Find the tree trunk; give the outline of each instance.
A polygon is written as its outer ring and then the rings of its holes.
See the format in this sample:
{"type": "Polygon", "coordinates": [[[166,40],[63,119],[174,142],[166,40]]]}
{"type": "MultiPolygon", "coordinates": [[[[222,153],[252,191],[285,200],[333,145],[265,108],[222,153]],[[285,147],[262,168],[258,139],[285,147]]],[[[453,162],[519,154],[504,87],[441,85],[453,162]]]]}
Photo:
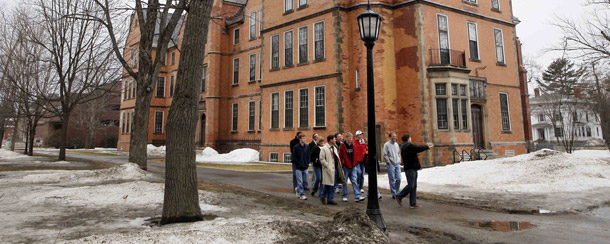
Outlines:
{"type": "Polygon", "coordinates": [[[207,38],[208,27],[213,0],[194,0],[190,2],[182,45],[182,49],[190,51],[181,53],[178,71],[174,97],[169,111],[167,129],[166,174],[163,211],[161,223],[166,224],[178,222],[187,222],[203,220],[199,204],[195,158],[195,136],[196,132],[199,83],[203,75],[202,67],[204,56],[204,49],[207,38]]]}
{"type": "Polygon", "coordinates": [[[62,117],[62,125],[60,141],[60,148],[58,160],[63,161],[67,160],[66,159],[66,150],[68,135],[69,120],[70,116],[70,112],[66,111],[65,111],[62,117]]]}
{"type": "Polygon", "coordinates": [[[6,118],[4,116],[0,116],[0,148],[2,148],[4,135],[5,133],[5,124],[6,118]]]}
{"type": "Polygon", "coordinates": [[[40,119],[39,117],[35,117],[33,120],[31,126],[30,124],[29,141],[29,145],[28,154],[29,156],[33,156],[33,146],[36,133],[36,129],[38,124],[38,122],[40,119]]]}
{"type": "Polygon", "coordinates": [[[13,128],[13,134],[11,140],[10,150],[13,151],[15,151],[15,146],[18,134],[19,118],[15,118],[13,122],[14,127],[13,128]]]}
{"type": "Polygon", "coordinates": [[[137,79],[138,88],[136,91],[137,92],[134,112],[133,125],[130,138],[129,161],[138,165],[142,170],[147,170],[147,150],[146,148],[148,141],[149,115],[150,103],[153,93],[155,81],[152,82],[151,86],[147,88],[145,84],[149,82],[152,78],[147,71],[143,70],[138,75],[143,78],[137,79]],[[140,88],[144,88],[146,89],[139,89],[140,88]]]}

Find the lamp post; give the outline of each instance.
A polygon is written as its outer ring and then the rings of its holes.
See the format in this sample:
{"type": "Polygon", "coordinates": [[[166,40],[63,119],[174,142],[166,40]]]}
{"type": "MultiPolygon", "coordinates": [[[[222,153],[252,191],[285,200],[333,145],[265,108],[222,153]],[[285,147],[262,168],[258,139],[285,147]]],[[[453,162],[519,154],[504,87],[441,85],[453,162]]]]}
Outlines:
{"type": "Polygon", "coordinates": [[[371,10],[369,1],[367,10],[359,15],[357,18],[361,38],[364,42],[367,49],[367,102],[368,124],[369,154],[368,153],[369,175],[369,195],[366,213],[379,227],[385,231],[386,227],[380,209],[379,204],[377,182],[377,168],[378,162],[376,142],[375,123],[375,109],[374,86],[373,64],[372,49],[378,37],[381,23],[381,15],[371,10]]]}

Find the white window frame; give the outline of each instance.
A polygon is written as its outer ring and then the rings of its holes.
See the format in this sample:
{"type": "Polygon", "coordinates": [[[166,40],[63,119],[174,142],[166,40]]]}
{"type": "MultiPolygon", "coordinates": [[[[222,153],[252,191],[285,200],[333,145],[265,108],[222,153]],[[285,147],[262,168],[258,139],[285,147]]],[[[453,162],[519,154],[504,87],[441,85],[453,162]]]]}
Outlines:
{"type": "Polygon", "coordinates": [[[240,62],[239,58],[234,58],[232,62],[232,75],[231,84],[234,85],[239,85],[239,79],[240,74],[239,70],[240,62]],[[236,70],[235,63],[236,59],[238,64],[237,70],[236,70]],[[235,78],[235,71],[238,71],[237,72],[237,81],[235,78]]]}
{"type": "Polygon", "coordinates": [[[327,98],[326,94],[327,94],[326,86],[324,85],[317,85],[319,86],[314,86],[313,91],[314,89],[313,99],[314,97],[314,116],[313,127],[326,127],[327,109],[327,105],[326,107],[327,102],[327,98]],[[323,87],[324,89],[324,122],[322,125],[318,125],[316,124],[317,120],[317,116],[316,109],[317,106],[316,101],[317,97],[316,99],[317,94],[316,93],[316,88],[318,88],[319,87],[323,87]]]}
{"type": "Polygon", "coordinates": [[[231,108],[231,132],[237,132],[238,130],[239,122],[239,111],[238,113],[239,108],[238,103],[232,103],[231,108]],[[237,114],[235,112],[235,106],[237,106],[237,114]],[[235,125],[236,128],[232,127],[235,125]],[[237,115],[237,119],[235,118],[236,116],[237,115]]]}
{"type": "MultiPolygon", "coordinates": [[[[468,38],[469,42],[470,40],[470,35],[469,31],[470,31],[469,25],[474,23],[476,35],[477,49],[477,56],[476,60],[481,60],[480,45],[479,37],[478,36],[479,32],[478,29],[478,25],[476,22],[469,21],[467,22],[468,38]]],[[[471,57],[470,57],[471,59],[473,58],[471,57]]],[[[470,47],[469,48],[470,50],[470,47]]]]}
{"type": "Polygon", "coordinates": [[[157,79],[157,82],[155,90],[156,90],[155,93],[155,97],[158,98],[165,98],[166,82],[166,80],[164,76],[159,76],[158,78],[162,78],[163,80],[163,88],[162,90],[163,94],[162,96],[158,96],[159,80],[160,79],[157,79]]]}
{"type": "Polygon", "coordinates": [[[280,127],[280,116],[281,118],[280,109],[280,104],[279,104],[281,99],[280,94],[280,92],[271,92],[270,95],[270,109],[269,114],[270,112],[270,117],[269,123],[270,121],[270,129],[279,129],[280,127]],[[273,95],[276,94],[278,95],[278,127],[274,128],[273,125],[273,95]]]}
{"type": "Polygon", "coordinates": [[[284,112],[283,121],[282,120],[283,128],[290,129],[295,128],[294,114],[295,106],[295,98],[294,100],[295,94],[293,90],[285,90],[284,93],[284,102],[282,107],[284,112]],[[292,123],[292,127],[286,127],[286,95],[288,92],[292,92],[292,119],[293,119],[292,123]]]}
{"type": "Polygon", "coordinates": [[[156,110],[155,113],[155,121],[153,133],[155,134],[164,134],[164,111],[156,110]],[[161,113],[162,114],[161,119],[161,132],[159,133],[157,133],[156,127],[157,123],[157,113],[161,113]]]}
{"type": "Polygon", "coordinates": [[[256,80],[256,71],[257,67],[256,62],[256,53],[251,53],[249,56],[249,65],[248,80],[249,84],[251,82],[255,82],[256,80]],[[251,71],[249,70],[252,69],[252,56],[254,56],[254,77],[253,79],[249,79],[251,78],[250,75],[251,71]]]}
{"type": "Polygon", "coordinates": [[[309,96],[310,94],[308,90],[310,88],[306,87],[304,88],[299,88],[298,91],[298,104],[297,108],[298,110],[298,114],[297,119],[298,117],[297,126],[295,127],[300,128],[305,128],[309,127],[310,123],[309,122],[309,114],[310,110],[309,101],[309,96]],[[307,125],[306,127],[302,127],[300,121],[301,123],[300,117],[301,119],[301,90],[307,90],[307,125]]]}
{"type": "Polygon", "coordinates": [[[256,19],[257,13],[256,11],[252,11],[250,14],[249,19],[249,40],[253,40],[256,39],[256,19]],[[254,36],[253,34],[254,32],[254,36]],[[255,30],[252,30],[253,29],[255,30]]]}
{"type": "Polygon", "coordinates": [[[298,0],[298,6],[299,8],[307,5],[308,4],[308,0],[298,0]]]}
{"type": "Polygon", "coordinates": [[[491,0],[491,4],[492,8],[490,9],[497,11],[501,11],[500,0],[496,0],[498,4],[498,7],[496,8],[493,7],[493,1],[495,0],[491,0]]]}
{"type": "Polygon", "coordinates": [[[280,65],[281,59],[281,54],[280,43],[280,39],[279,34],[275,34],[270,36],[270,69],[274,69],[273,64],[273,39],[276,35],[278,39],[278,67],[275,68],[278,69],[282,66],[280,65]]]}
{"type": "Polygon", "coordinates": [[[171,64],[172,66],[175,65],[175,54],[176,52],[175,51],[171,53],[170,58],[171,64]]]}
{"type": "Polygon", "coordinates": [[[248,103],[248,131],[251,132],[255,131],[256,129],[256,101],[254,100],[250,100],[248,103]],[[250,129],[250,117],[252,113],[254,118],[254,119],[252,122],[252,129],[250,129]],[[254,108],[251,107],[252,104],[254,104],[254,108]]]}
{"type": "Polygon", "coordinates": [[[286,12],[294,10],[294,4],[293,0],[284,0],[284,12],[286,12]],[[289,5],[286,3],[290,2],[290,8],[289,10],[287,5],[289,5]]]}
{"type": "Polygon", "coordinates": [[[279,153],[277,152],[269,152],[269,161],[272,162],[279,162],[279,153]],[[276,161],[272,161],[272,157],[270,156],[273,154],[275,154],[277,158],[276,161]]]}
{"type": "Polygon", "coordinates": [[[206,92],[207,90],[207,80],[208,82],[207,75],[207,65],[206,65],[202,67],[203,76],[202,77],[202,87],[200,87],[200,93],[206,92]]]}
{"type": "Polygon", "coordinates": [[[284,152],[282,153],[283,159],[283,161],[281,162],[286,163],[291,163],[292,156],[290,152],[284,152]],[[290,158],[288,162],[286,160],[286,156],[291,156],[288,158],[290,158]]]}
{"type": "Polygon", "coordinates": [[[263,55],[264,53],[261,48],[261,50],[259,56],[259,81],[262,81],[263,77],[263,67],[264,59],[263,55]]]}
{"type": "Polygon", "coordinates": [[[326,48],[325,37],[326,32],[325,23],[323,19],[322,21],[314,22],[312,26],[312,46],[313,50],[312,55],[312,60],[315,61],[320,61],[325,59],[326,48]],[[324,47],[323,54],[321,59],[319,60],[316,59],[315,44],[315,35],[316,37],[315,28],[316,24],[319,24],[317,23],[322,23],[324,33],[322,43],[323,41],[324,47]]]}
{"type": "Polygon", "coordinates": [[[451,62],[451,46],[450,29],[450,24],[448,16],[443,14],[437,13],[436,17],[437,23],[437,32],[439,44],[438,49],[439,47],[439,62],[441,58],[441,48],[442,50],[441,44],[440,27],[439,16],[445,17],[447,20],[447,44],[447,48],[449,51],[449,62],[451,62]]]}
{"type": "MultiPolygon", "coordinates": [[[[501,94],[505,94],[506,95],[507,103],[508,120],[508,124],[509,126],[508,130],[504,130],[504,128],[500,128],[504,131],[512,131],[511,117],[510,114],[510,98],[508,93],[506,92],[499,92],[500,96],[500,107],[502,102],[501,99],[501,94]]],[[[502,113],[501,115],[501,124],[502,122],[502,113]]],[[[501,111],[500,111],[501,113],[503,112],[501,111]]],[[[500,108],[501,110],[501,107],[500,108]]],[[[501,125],[502,127],[502,124],[501,125]]]]}
{"type": "MultiPolygon", "coordinates": [[[[297,55],[298,53],[297,57],[298,61],[297,62],[298,64],[304,64],[309,62],[308,50],[309,46],[308,46],[304,49],[307,50],[307,58],[306,62],[302,63],[301,63],[300,58],[300,53],[301,55],[300,48],[301,43],[300,34],[300,30],[304,28],[307,29],[307,36],[304,40],[308,40],[309,32],[308,26],[306,25],[298,28],[297,29],[297,55]]],[[[309,45],[309,43],[305,44],[308,45],[309,45]]]]}
{"type": "Polygon", "coordinates": [[[465,2],[473,4],[478,4],[478,1],[476,0],[462,0],[465,2]]]}
{"type": "Polygon", "coordinates": [[[355,74],[356,78],[355,76],[356,84],[356,89],[360,89],[360,77],[359,70],[357,69],[355,70],[355,74]]]}
{"type": "Polygon", "coordinates": [[[292,29],[283,32],[283,36],[284,40],[283,44],[284,44],[282,49],[284,52],[284,57],[283,62],[284,60],[283,66],[286,67],[290,67],[294,66],[294,32],[292,29]],[[286,62],[286,33],[287,33],[290,32],[291,34],[292,42],[292,48],[291,46],[292,52],[292,61],[291,63],[287,65],[286,62]]]}
{"type": "Polygon", "coordinates": [[[496,55],[496,63],[499,64],[506,65],[506,55],[504,42],[503,31],[501,28],[497,28],[495,27],[493,28],[494,30],[493,34],[494,38],[494,47],[496,55]],[[499,30],[501,35],[501,39],[502,43],[501,42],[502,48],[502,58],[503,58],[502,62],[499,62],[498,59],[497,49],[496,38],[495,34],[496,30],[499,30]]]}
{"type": "Polygon", "coordinates": [[[236,45],[240,43],[241,36],[240,29],[239,27],[233,30],[233,45],[236,45]],[[239,33],[239,34],[238,38],[235,38],[235,34],[238,33],[239,33]]]}
{"type": "Polygon", "coordinates": [[[263,25],[263,10],[262,7],[259,11],[259,37],[263,36],[262,35],[263,25]]]}

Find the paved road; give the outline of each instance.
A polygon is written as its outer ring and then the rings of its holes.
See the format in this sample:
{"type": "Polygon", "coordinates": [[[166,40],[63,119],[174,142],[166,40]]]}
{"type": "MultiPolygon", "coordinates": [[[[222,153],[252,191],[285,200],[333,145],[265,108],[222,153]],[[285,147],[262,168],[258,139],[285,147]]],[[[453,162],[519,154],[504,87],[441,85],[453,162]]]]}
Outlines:
{"type": "MultiPolygon", "coordinates": [[[[427,228],[447,234],[460,236],[469,241],[480,243],[610,243],[610,208],[606,207],[588,213],[578,214],[546,215],[511,214],[479,210],[461,206],[422,200],[417,202],[424,207],[419,209],[399,208],[397,203],[388,196],[384,196],[380,203],[382,213],[390,231],[406,231],[407,227],[412,226],[422,228],[427,228]],[[525,227],[529,224],[534,225],[530,229],[515,231],[492,231],[488,227],[493,226],[497,229],[508,229],[517,227],[517,222],[521,222],[520,227],[525,227]],[[499,221],[503,223],[490,224],[486,221],[499,221]],[[481,224],[487,228],[474,227],[481,224]]],[[[198,167],[197,171],[199,179],[203,179],[230,184],[274,195],[297,200],[291,189],[291,175],[287,173],[263,173],[241,172],[198,167]]],[[[122,164],[127,162],[127,156],[113,156],[103,157],[68,153],[68,158],[122,164]]],[[[350,193],[350,201],[346,203],[341,202],[338,206],[329,206],[336,209],[342,209],[349,205],[355,205],[365,209],[366,202],[355,203],[350,193]]],[[[148,168],[161,171],[165,168],[163,163],[149,161],[148,168]]],[[[309,196],[308,204],[319,205],[318,199],[309,196]]],[[[45,155],[56,155],[58,152],[36,152],[45,155]]],[[[336,194],[336,199],[340,201],[340,196],[336,194]]]]}

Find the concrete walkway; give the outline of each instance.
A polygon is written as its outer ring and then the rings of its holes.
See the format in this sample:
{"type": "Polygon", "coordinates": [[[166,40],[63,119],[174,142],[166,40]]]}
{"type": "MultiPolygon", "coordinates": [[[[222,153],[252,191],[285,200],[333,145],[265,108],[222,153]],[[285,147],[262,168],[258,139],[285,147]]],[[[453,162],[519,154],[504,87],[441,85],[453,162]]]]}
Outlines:
{"type": "MultiPolygon", "coordinates": [[[[414,232],[414,228],[423,231],[429,229],[436,234],[454,236],[456,241],[462,242],[487,243],[609,243],[610,237],[610,207],[604,207],[587,213],[552,215],[512,214],[480,210],[452,204],[439,203],[434,201],[418,200],[422,208],[414,209],[399,206],[389,195],[384,195],[380,202],[381,210],[387,224],[389,233],[407,231],[414,232]]],[[[291,173],[258,173],[233,171],[198,167],[197,172],[199,179],[220,182],[299,201],[292,191],[291,173]]],[[[74,160],[84,160],[122,164],[127,162],[127,156],[96,156],[68,153],[68,157],[74,160]]],[[[339,210],[349,205],[354,205],[366,210],[366,201],[355,203],[353,194],[350,186],[349,202],[341,202],[340,194],[335,195],[338,205],[328,207],[339,210]]],[[[163,171],[164,167],[163,163],[148,161],[148,169],[163,171]]],[[[322,205],[317,197],[311,197],[308,192],[306,204],[322,205]]],[[[58,152],[34,152],[39,155],[56,156],[58,152]]]]}

